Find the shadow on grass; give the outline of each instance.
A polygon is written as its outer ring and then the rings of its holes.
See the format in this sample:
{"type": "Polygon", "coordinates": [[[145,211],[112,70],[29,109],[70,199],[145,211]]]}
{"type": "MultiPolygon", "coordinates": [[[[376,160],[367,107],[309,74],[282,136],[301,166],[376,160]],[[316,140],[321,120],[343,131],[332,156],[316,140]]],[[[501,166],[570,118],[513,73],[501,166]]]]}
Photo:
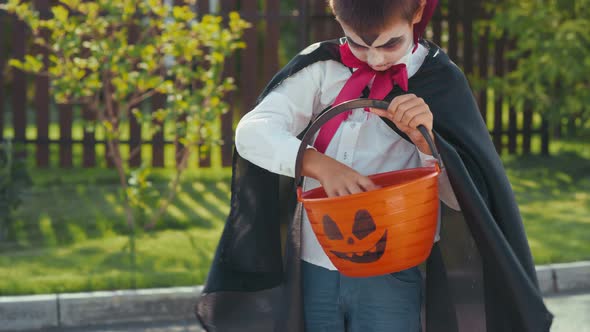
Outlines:
{"type": "MultiPolygon", "coordinates": [[[[22,205],[16,212],[10,236],[0,244],[0,251],[22,248],[47,247],[77,243],[89,239],[115,235],[125,235],[128,231],[118,186],[114,184],[86,184],[50,185],[43,187],[36,187],[26,195],[22,205]]],[[[158,221],[155,230],[199,228],[210,229],[224,222],[229,210],[229,192],[218,188],[229,188],[225,182],[229,182],[228,178],[218,180],[200,180],[182,183],[183,191],[177,195],[167,211],[158,221]]],[[[138,221],[139,225],[146,224],[151,214],[148,212],[146,220],[138,221]]],[[[165,183],[157,183],[158,188],[165,189],[165,183]]]]}

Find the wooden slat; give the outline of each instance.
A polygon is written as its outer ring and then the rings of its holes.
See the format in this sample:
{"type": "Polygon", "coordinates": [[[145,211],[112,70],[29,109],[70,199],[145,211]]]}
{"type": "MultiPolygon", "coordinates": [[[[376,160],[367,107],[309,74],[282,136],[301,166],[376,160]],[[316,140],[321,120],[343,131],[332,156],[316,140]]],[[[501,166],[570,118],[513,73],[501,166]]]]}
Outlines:
{"type": "MultiPolygon", "coordinates": [[[[510,154],[516,154],[517,150],[517,114],[514,106],[510,105],[509,110],[508,138],[508,150],[510,154]]],[[[514,71],[517,66],[517,62],[513,59],[508,59],[508,72],[514,71]]],[[[516,41],[512,39],[509,43],[509,49],[512,50],[516,48],[516,41]]]]}
{"type": "MultiPolygon", "coordinates": [[[[129,147],[129,153],[130,153],[128,162],[130,167],[137,167],[141,166],[142,160],[142,151],[141,147],[142,143],[142,129],[141,125],[137,119],[133,114],[131,110],[128,111],[129,125],[129,138],[130,142],[129,147]]],[[[139,26],[135,24],[130,24],[128,32],[128,40],[131,45],[136,43],[140,35],[140,30],[139,26]]],[[[143,105],[130,105],[133,107],[137,107],[141,109],[143,105]]],[[[139,19],[138,13],[136,13],[135,18],[139,19]]]]}
{"type": "MultiPolygon", "coordinates": [[[[489,28],[486,28],[483,34],[479,37],[478,54],[479,76],[482,81],[487,82],[488,77],[489,65],[489,44],[490,32],[489,28]]],[[[482,90],[479,93],[478,104],[479,102],[480,111],[485,122],[487,122],[487,105],[488,101],[487,90],[487,86],[484,86],[482,90]]]]}
{"type": "Polygon", "coordinates": [[[463,68],[466,74],[472,74],[474,67],[473,26],[473,20],[479,0],[468,0],[464,1],[463,8],[463,45],[464,43],[463,52],[463,68]]]}
{"type": "Polygon", "coordinates": [[[298,30],[299,30],[298,41],[298,49],[301,50],[305,48],[310,42],[310,30],[309,9],[309,0],[298,0],[298,10],[299,14],[298,21],[299,25],[298,30]]]}
{"type": "Polygon", "coordinates": [[[448,29],[449,40],[448,49],[448,54],[451,60],[457,63],[458,65],[462,65],[462,61],[458,57],[458,47],[459,43],[458,36],[458,26],[459,24],[458,15],[461,8],[460,0],[449,0],[449,6],[448,29]]]}
{"type": "MultiPolygon", "coordinates": [[[[242,105],[241,114],[244,114],[253,108],[258,91],[257,86],[257,78],[259,74],[258,67],[258,44],[257,31],[258,19],[252,21],[252,27],[245,31],[243,39],[247,46],[247,48],[241,51],[241,71],[239,74],[239,90],[241,94],[242,105]]],[[[241,2],[240,11],[244,11],[246,13],[255,13],[257,10],[257,4],[255,1],[245,0],[241,2]]]]}
{"type": "MultiPolygon", "coordinates": [[[[236,97],[234,92],[230,92],[224,97],[229,106],[229,109],[227,113],[221,116],[221,132],[223,144],[221,148],[222,160],[222,166],[227,167],[232,165],[233,152],[234,142],[233,121],[236,108],[234,106],[236,97]]],[[[236,78],[236,82],[238,82],[236,75],[236,55],[233,55],[226,60],[224,71],[224,77],[232,77],[236,78]]],[[[226,14],[236,9],[237,5],[236,0],[222,0],[221,5],[221,9],[222,13],[226,14]]]]}
{"type": "MultiPolygon", "coordinates": [[[[49,161],[49,114],[50,110],[49,81],[48,77],[44,76],[37,76],[35,79],[35,98],[34,103],[36,110],[37,142],[36,147],[36,162],[38,167],[49,167],[49,161]]],[[[49,0],[35,0],[35,8],[40,12],[41,16],[47,17],[50,11],[49,0]]],[[[44,68],[48,68],[49,64],[48,51],[42,48],[36,47],[34,53],[43,55],[44,68]]],[[[45,40],[49,39],[49,31],[42,31],[40,36],[45,40]]]]}
{"type": "MultiPolygon", "coordinates": [[[[96,153],[95,148],[96,144],[96,140],[94,131],[90,131],[84,130],[83,137],[83,155],[82,166],[85,168],[91,168],[96,166],[96,153]]],[[[96,119],[96,114],[90,110],[88,110],[82,105],[82,116],[85,122],[94,122],[96,119]]],[[[108,156],[109,151],[107,146],[107,156],[105,156],[109,162],[110,158],[108,156]]]]}
{"type": "MultiPolygon", "coordinates": [[[[502,142],[502,117],[503,119],[502,109],[503,99],[501,94],[499,91],[495,91],[494,96],[495,96],[494,107],[495,112],[494,117],[493,140],[498,153],[501,154],[503,149],[502,142]]],[[[494,72],[497,77],[503,77],[505,69],[504,68],[504,56],[506,39],[504,35],[501,39],[496,40],[494,54],[494,72]]]]}
{"type": "Polygon", "coordinates": [[[197,1],[197,14],[199,18],[206,14],[208,14],[210,11],[209,1],[205,1],[201,0],[202,1],[197,1]]]}
{"type": "Polygon", "coordinates": [[[541,154],[544,155],[549,155],[549,122],[546,118],[542,120],[541,131],[541,154]]]}
{"type": "Polygon", "coordinates": [[[129,162],[129,166],[133,167],[137,167],[141,166],[142,160],[142,153],[141,149],[142,141],[142,129],[141,125],[136,118],[136,117],[129,113],[130,129],[129,127],[130,133],[130,148],[129,146],[130,153],[133,152],[133,155],[130,156],[129,162]]]}
{"type": "MultiPolygon", "coordinates": [[[[211,166],[211,154],[210,149],[206,149],[206,147],[202,145],[198,145],[198,165],[202,168],[211,166]]],[[[200,19],[202,16],[210,12],[209,1],[197,1],[197,14],[200,19]]]]}
{"type": "MultiPolygon", "coordinates": [[[[24,142],[26,138],[26,127],[27,121],[26,106],[27,98],[26,94],[27,88],[27,74],[24,72],[15,68],[10,68],[13,74],[12,95],[12,108],[14,135],[14,139],[18,142],[24,142]]],[[[16,20],[14,28],[12,43],[13,47],[13,57],[19,59],[24,59],[25,49],[25,43],[28,36],[26,25],[22,21],[16,20]]],[[[25,155],[26,151],[19,151],[19,155],[25,155]]]]}
{"type": "Polygon", "coordinates": [[[532,106],[527,102],[524,106],[523,119],[523,128],[522,135],[523,133],[522,146],[522,152],[525,156],[531,153],[531,145],[532,129],[533,113],[532,106]]]}
{"type": "Polygon", "coordinates": [[[442,42],[442,17],[441,6],[439,5],[436,10],[433,16],[432,22],[431,23],[432,27],[433,35],[432,39],[435,44],[441,47],[443,47],[442,42]]]}
{"type": "Polygon", "coordinates": [[[278,16],[280,13],[280,6],[278,0],[266,0],[266,13],[267,17],[266,24],[266,30],[264,50],[264,82],[268,82],[278,70],[278,55],[280,32],[280,28],[278,16]]]}
{"type": "MultiPolygon", "coordinates": [[[[113,168],[115,167],[115,163],[113,157],[113,153],[109,147],[108,143],[107,145],[107,140],[105,140],[105,147],[106,155],[105,155],[107,167],[109,168],[113,168]]],[[[115,113],[115,117],[119,117],[118,113],[119,113],[118,105],[113,104],[113,112],[115,113]]],[[[92,136],[92,140],[93,144],[92,151],[96,150],[95,149],[96,143],[95,138],[93,133],[92,136]]],[[[116,149],[118,145],[118,144],[117,140],[114,140],[114,145],[116,149]]],[[[90,145],[88,148],[90,149],[90,145]]],[[[121,131],[120,128],[119,131],[121,131]]]]}
{"type": "Polygon", "coordinates": [[[5,111],[6,95],[4,89],[5,85],[4,78],[5,66],[8,56],[6,53],[6,48],[8,36],[5,29],[8,25],[8,21],[9,19],[5,13],[0,13],[0,31],[4,32],[0,34],[0,142],[4,141],[4,121],[5,111]]]}
{"type": "Polygon", "coordinates": [[[73,166],[72,145],[71,141],[72,139],[73,110],[71,105],[58,105],[59,117],[60,139],[61,141],[59,147],[59,167],[64,168],[69,168],[73,166]]]}
{"type": "Polygon", "coordinates": [[[312,18],[312,42],[316,42],[321,41],[328,39],[327,34],[327,27],[325,13],[326,3],[322,0],[311,0],[312,2],[311,12],[312,18]]]}
{"type": "MultiPolygon", "coordinates": [[[[152,167],[165,167],[164,158],[164,134],[163,129],[153,135],[151,140],[152,148],[152,167]]],[[[161,108],[165,107],[166,96],[162,94],[155,94],[151,99],[151,106],[152,112],[154,112],[161,108]]],[[[162,124],[162,123],[154,119],[153,122],[156,127],[162,124]]]]}

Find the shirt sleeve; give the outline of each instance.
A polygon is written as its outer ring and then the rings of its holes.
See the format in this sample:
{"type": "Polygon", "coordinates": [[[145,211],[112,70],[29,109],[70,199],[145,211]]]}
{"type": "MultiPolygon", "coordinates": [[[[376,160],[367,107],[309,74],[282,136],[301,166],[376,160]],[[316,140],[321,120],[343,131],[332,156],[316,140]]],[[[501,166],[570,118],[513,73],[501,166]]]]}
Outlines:
{"type": "Polygon", "coordinates": [[[296,136],[306,128],[314,115],[314,111],[321,110],[319,99],[320,92],[319,75],[315,69],[321,62],[310,65],[285,80],[271,92],[251,111],[242,118],[237,126],[235,136],[236,148],[240,156],[258,166],[278,174],[294,177],[297,154],[301,142],[296,136]]]}
{"type": "MultiPolygon", "coordinates": [[[[441,164],[441,172],[438,179],[439,183],[439,199],[443,202],[449,207],[454,210],[459,211],[461,210],[451,185],[445,168],[441,164]]],[[[423,153],[419,150],[418,151],[422,166],[426,166],[435,163],[436,159],[434,156],[423,153]]]]}

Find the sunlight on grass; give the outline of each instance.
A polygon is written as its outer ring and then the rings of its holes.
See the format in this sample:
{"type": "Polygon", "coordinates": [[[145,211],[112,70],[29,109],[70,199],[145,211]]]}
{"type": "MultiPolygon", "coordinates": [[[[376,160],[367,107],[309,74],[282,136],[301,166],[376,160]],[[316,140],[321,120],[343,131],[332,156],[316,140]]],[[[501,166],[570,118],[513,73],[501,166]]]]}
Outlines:
{"type": "Polygon", "coordinates": [[[202,284],[206,276],[215,248],[220,230],[219,226],[210,230],[194,229],[186,231],[164,231],[153,234],[145,234],[137,240],[137,269],[134,273],[129,263],[129,256],[127,252],[127,238],[123,236],[86,241],[85,243],[54,249],[26,250],[15,253],[5,253],[0,258],[0,295],[40,293],[71,292],[130,288],[132,276],[135,275],[138,287],[188,286],[202,284]]]}

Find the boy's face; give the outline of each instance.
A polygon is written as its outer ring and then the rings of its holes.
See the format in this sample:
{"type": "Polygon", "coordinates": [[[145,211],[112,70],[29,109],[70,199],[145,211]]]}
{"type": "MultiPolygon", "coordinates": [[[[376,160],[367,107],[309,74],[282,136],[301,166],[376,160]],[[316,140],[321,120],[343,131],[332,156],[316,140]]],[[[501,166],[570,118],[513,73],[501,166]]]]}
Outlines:
{"type": "Polygon", "coordinates": [[[344,23],[339,21],[350,47],[351,52],[360,60],[367,63],[373,69],[377,71],[383,71],[388,69],[399,61],[408,51],[413,45],[413,24],[419,22],[421,18],[421,14],[420,17],[416,17],[412,23],[402,19],[395,20],[389,27],[384,29],[377,34],[359,35],[344,23]]]}

